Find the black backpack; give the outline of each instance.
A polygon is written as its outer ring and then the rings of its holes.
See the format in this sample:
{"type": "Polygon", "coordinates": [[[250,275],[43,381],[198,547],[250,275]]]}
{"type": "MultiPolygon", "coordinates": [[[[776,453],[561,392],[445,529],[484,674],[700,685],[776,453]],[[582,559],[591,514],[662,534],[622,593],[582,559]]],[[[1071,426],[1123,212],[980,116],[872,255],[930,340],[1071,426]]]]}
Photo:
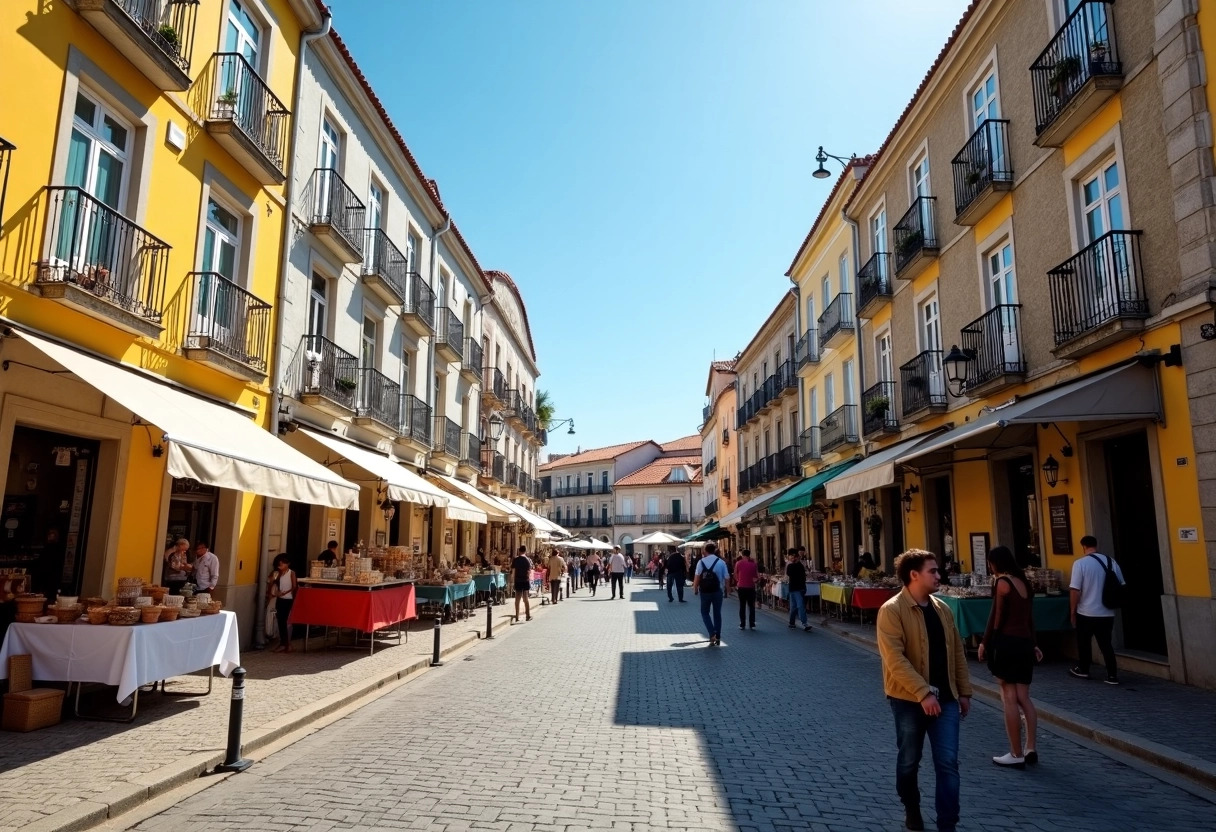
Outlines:
{"type": "Polygon", "coordinates": [[[1111,559],[1107,555],[1107,561],[1103,562],[1095,553],[1090,555],[1101,564],[1105,574],[1102,592],[1102,602],[1105,607],[1114,610],[1121,608],[1123,601],[1123,586],[1113,568],[1111,559]]]}
{"type": "MultiPolygon", "coordinates": [[[[699,590],[703,593],[715,593],[721,591],[721,582],[719,577],[711,566],[707,565],[705,560],[699,561],[700,573],[700,579],[699,590]]],[[[715,567],[720,558],[715,558],[715,567]]]]}

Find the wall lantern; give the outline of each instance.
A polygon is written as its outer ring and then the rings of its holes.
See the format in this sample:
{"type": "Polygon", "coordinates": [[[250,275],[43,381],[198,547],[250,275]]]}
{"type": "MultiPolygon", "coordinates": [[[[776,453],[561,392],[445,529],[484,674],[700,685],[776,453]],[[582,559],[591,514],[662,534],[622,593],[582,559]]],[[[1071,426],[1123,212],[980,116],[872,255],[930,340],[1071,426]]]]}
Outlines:
{"type": "Polygon", "coordinates": [[[952,345],[950,352],[946,355],[942,362],[950,395],[957,398],[962,396],[965,389],[969,371],[969,365],[973,358],[971,351],[960,350],[957,345],[952,345]]]}
{"type": "Polygon", "coordinates": [[[386,522],[391,522],[396,513],[396,508],[393,502],[388,497],[387,492],[379,505],[386,522]]]}

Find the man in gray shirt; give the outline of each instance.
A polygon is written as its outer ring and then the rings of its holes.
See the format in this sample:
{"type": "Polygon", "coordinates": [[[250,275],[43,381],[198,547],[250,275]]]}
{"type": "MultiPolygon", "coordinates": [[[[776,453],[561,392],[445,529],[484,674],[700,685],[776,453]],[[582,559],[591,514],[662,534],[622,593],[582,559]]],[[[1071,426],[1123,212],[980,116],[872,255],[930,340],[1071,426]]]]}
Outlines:
{"type": "Polygon", "coordinates": [[[194,549],[196,558],[193,566],[194,578],[197,593],[212,593],[218,584],[220,567],[218,557],[210,551],[208,542],[198,541],[194,549]]]}

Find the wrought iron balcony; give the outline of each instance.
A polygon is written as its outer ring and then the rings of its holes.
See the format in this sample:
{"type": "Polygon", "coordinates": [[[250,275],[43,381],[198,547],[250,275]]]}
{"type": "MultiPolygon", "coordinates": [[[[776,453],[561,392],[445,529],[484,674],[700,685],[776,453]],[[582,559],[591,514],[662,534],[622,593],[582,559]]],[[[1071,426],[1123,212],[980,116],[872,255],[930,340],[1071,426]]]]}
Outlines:
{"type": "Polygon", "coordinates": [[[504,455],[496,452],[493,455],[491,473],[492,478],[500,482],[505,482],[506,472],[506,463],[504,455]]]}
{"type": "Polygon", "coordinates": [[[521,470],[516,463],[508,463],[506,467],[506,477],[504,482],[507,486],[518,490],[521,470]]]}
{"type": "Polygon", "coordinates": [[[703,406],[703,413],[702,420],[701,424],[704,425],[709,419],[711,411],[712,405],[707,404],[703,406]]]}
{"type": "Polygon", "coordinates": [[[895,265],[896,276],[903,279],[911,279],[917,276],[930,259],[938,256],[940,248],[936,233],[935,211],[936,197],[920,196],[913,200],[908,210],[894,227],[895,265]]]}
{"type": "Polygon", "coordinates": [[[368,287],[388,305],[402,305],[407,295],[408,283],[408,271],[406,258],[381,229],[365,229],[363,250],[365,254],[361,269],[364,285],[368,287]]]}
{"type": "Polygon", "coordinates": [[[640,519],[641,524],[646,525],[672,525],[689,523],[692,519],[688,513],[674,514],[650,514],[642,515],[640,519]]]}
{"type": "Polygon", "coordinates": [[[482,379],[483,348],[476,338],[465,337],[462,355],[461,374],[472,383],[480,383],[482,379]]]}
{"type": "Polygon", "coordinates": [[[35,286],[43,297],[61,299],[89,315],[103,319],[130,332],[156,338],[161,334],[170,246],[79,187],[49,186],[45,188],[46,208],[42,259],[36,263],[35,286]]]}
{"type": "Polygon", "coordinates": [[[780,449],[775,453],[766,458],[767,466],[768,482],[780,480],[791,477],[801,477],[801,472],[799,461],[798,446],[790,445],[780,449]]]}
{"type": "Polygon", "coordinates": [[[803,430],[799,437],[799,455],[802,462],[817,460],[821,459],[820,436],[820,427],[816,425],[803,430]]]}
{"type": "Polygon", "coordinates": [[[972,225],[991,209],[1000,198],[1013,187],[1014,176],[1008,132],[1009,120],[987,119],[980,123],[975,131],[952,161],[954,193],[956,212],[955,223],[961,225],[972,225]]]}
{"type": "Polygon", "coordinates": [[[400,424],[400,414],[401,394],[400,385],[373,368],[359,368],[359,381],[356,422],[360,424],[374,423],[386,429],[395,436],[400,424]]]}
{"type": "Polygon", "coordinates": [[[1026,364],[1023,353],[1020,335],[1020,305],[998,305],[963,328],[961,334],[963,350],[972,358],[968,371],[967,392],[973,395],[981,395],[1009,384],[1021,381],[1026,372],[1026,364]]]}
{"type": "Polygon", "coordinates": [[[630,514],[628,515],[617,514],[614,519],[616,525],[635,525],[638,521],[637,515],[630,514]]]}
{"type": "Polygon", "coordinates": [[[464,336],[464,327],[459,317],[452,310],[445,308],[438,309],[435,346],[436,354],[444,361],[449,363],[462,361],[464,336]]]}
{"type": "Polygon", "coordinates": [[[813,327],[805,331],[795,344],[795,359],[796,369],[818,363],[820,359],[820,347],[817,332],[813,327]]]}
{"type": "Polygon", "coordinates": [[[499,408],[504,408],[508,406],[506,381],[504,375],[499,369],[486,367],[484,373],[483,393],[494,400],[499,408]]]}
{"type": "Polygon", "coordinates": [[[712,516],[717,514],[719,502],[716,498],[708,502],[707,502],[704,509],[706,516],[712,516]]]}
{"type": "Polygon", "coordinates": [[[438,454],[443,454],[454,459],[459,459],[461,452],[461,426],[451,419],[437,415],[434,419],[434,451],[438,454]]]}
{"type": "Polygon", "coordinates": [[[858,289],[858,316],[867,317],[891,299],[893,293],[890,269],[890,255],[886,253],[875,253],[857,273],[858,289]]]}
{"type": "Polygon", "coordinates": [[[430,448],[432,444],[432,411],[430,406],[413,394],[402,394],[400,407],[401,421],[399,436],[404,439],[408,439],[425,448],[430,448]]]}
{"type": "Polygon", "coordinates": [[[0,136],[0,237],[3,236],[2,220],[4,215],[4,206],[6,197],[8,178],[11,162],[11,154],[17,147],[0,136]]]}
{"type": "Polygon", "coordinates": [[[463,431],[461,435],[460,465],[475,469],[480,469],[480,462],[482,445],[481,440],[476,434],[467,431],[463,431]]]}
{"type": "Polygon", "coordinates": [[[402,320],[418,337],[425,337],[433,333],[435,323],[434,292],[417,272],[407,272],[405,300],[402,306],[402,320]]]}
{"type": "Polygon", "coordinates": [[[838,408],[820,422],[820,430],[821,452],[826,453],[843,445],[857,444],[860,440],[857,427],[857,405],[846,404],[838,408]]]}
{"type": "Polygon", "coordinates": [[[308,190],[308,198],[311,209],[310,230],[322,240],[333,255],[345,263],[357,263],[364,260],[364,228],[365,206],[335,170],[330,168],[318,168],[313,171],[308,190]]]}
{"type": "Polygon", "coordinates": [[[1056,353],[1058,357],[1073,358],[1092,352],[1117,337],[1126,329],[1140,329],[1150,312],[1144,284],[1140,245],[1141,231],[1116,231],[1107,233],[1049,272],[1056,353]]]}
{"type": "Polygon", "coordinates": [[[350,416],[356,411],[359,372],[357,358],[322,336],[312,336],[302,337],[301,354],[296,357],[301,361],[302,381],[300,388],[302,401],[325,410],[333,415],[350,416]]]}
{"type": "Polygon", "coordinates": [[[194,272],[187,275],[190,288],[190,321],[183,348],[188,358],[209,363],[224,371],[243,377],[261,380],[266,375],[271,306],[217,272],[194,272]]]}
{"type": "Polygon", "coordinates": [[[706,464],[704,469],[704,473],[709,474],[713,473],[717,470],[718,464],[717,459],[718,458],[714,457],[706,464]]]}
{"type": "Polygon", "coordinates": [[[946,410],[948,403],[945,381],[942,365],[942,352],[938,350],[925,350],[900,367],[901,381],[902,416],[907,420],[933,412],[946,410]]]}
{"type": "Polygon", "coordinates": [[[192,52],[198,3],[190,0],[121,0],[75,0],[76,10],[122,54],[145,74],[159,89],[181,91],[190,87],[190,57],[192,52]]]}
{"type": "Polygon", "coordinates": [[[1094,0],[1082,0],[1030,68],[1036,119],[1036,144],[1043,147],[1059,146],[1122,86],[1123,67],[1119,57],[1115,35],[1110,23],[1113,16],[1113,3],[1094,0]]]}
{"type": "Polygon", "coordinates": [[[263,184],[282,184],[285,180],[287,144],[290,112],[274,94],[241,53],[216,53],[209,65],[210,83],[201,88],[210,88],[210,95],[203,108],[208,111],[206,128],[227,151],[263,184]]]}
{"type": "Polygon", "coordinates": [[[883,432],[898,432],[899,424],[896,414],[896,385],[894,381],[879,381],[862,393],[861,400],[863,434],[867,436],[883,432]]]}
{"type": "Polygon", "coordinates": [[[853,296],[849,293],[842,293],[837,295],[827,307],[818,320],[819,330],[819,342],[821,351],[834,345],[853,333],[855,329],[855,320],[853,310],[853,296]]]}
{"type": "Polygon", "coordinates": [[[787,393],[796,393],[798,389],[798,379],[794,362],[789,358],[778,366],[775,374],[776,382],[776,391],[775,395],[779,397],[787,393]]]}

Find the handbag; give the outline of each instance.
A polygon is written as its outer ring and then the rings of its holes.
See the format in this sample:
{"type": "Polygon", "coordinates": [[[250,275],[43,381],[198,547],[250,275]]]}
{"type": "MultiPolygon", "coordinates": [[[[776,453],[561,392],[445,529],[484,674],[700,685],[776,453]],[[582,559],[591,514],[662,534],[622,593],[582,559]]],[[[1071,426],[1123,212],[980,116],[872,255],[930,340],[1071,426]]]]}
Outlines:
{"type": "Polygon", "coordinates": [[[265,618],[265,636],[270,637],[278,636],[277,616],[277,612],[275,600],[271,599],[267,606],[265,618]]]}

